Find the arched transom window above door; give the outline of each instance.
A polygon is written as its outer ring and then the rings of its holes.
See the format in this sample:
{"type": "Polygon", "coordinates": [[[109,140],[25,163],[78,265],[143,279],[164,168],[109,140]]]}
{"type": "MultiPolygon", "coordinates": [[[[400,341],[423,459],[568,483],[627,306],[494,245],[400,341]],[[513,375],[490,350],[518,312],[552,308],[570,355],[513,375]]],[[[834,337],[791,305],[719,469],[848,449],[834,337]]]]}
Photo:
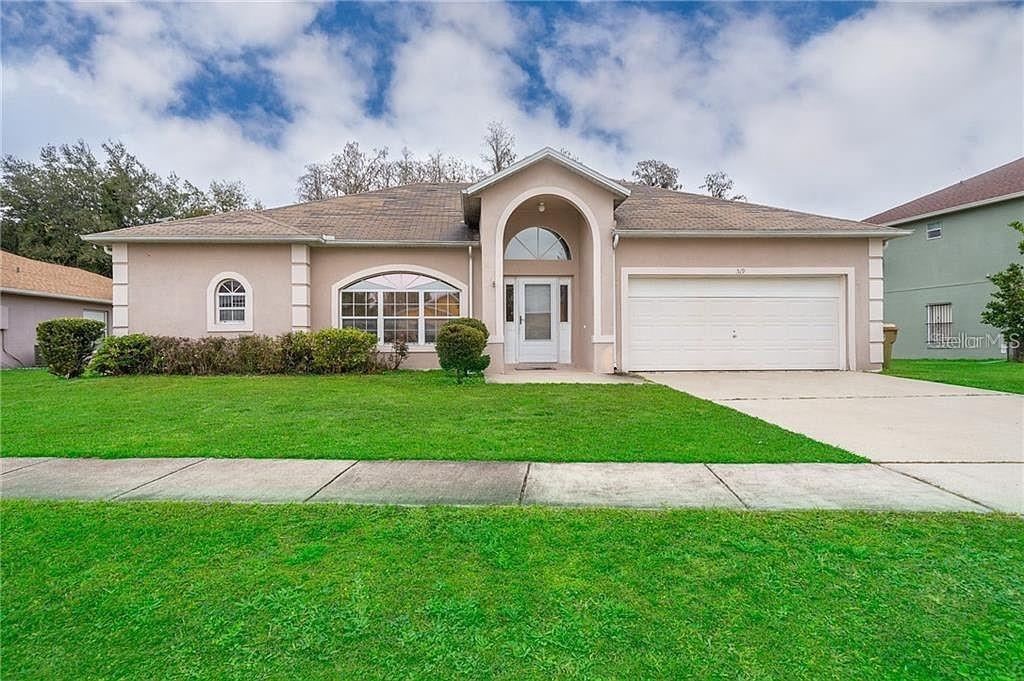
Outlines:
{"type": "Polygon", "coordinates": [[[375,334],[382,343],[392,343],[400,337],[410,344],[431,344],[435,342],[437,329],[450,319],[461,316],[461,294],[459,289],[441,280],[417,273],[397,272],[368,277],[342,288],[339,292],[339,321],[342,328],[357,328],[375,334]]]}
{"type": "Polygon", "coordinates": [[[571,259],[569,249],[564,239],[559,235],[551,230],[541,227],[529,227],[516,234],[507,245],[505,252],[505,259],[512,260],[544,260],[567,261],[571,259]]]}

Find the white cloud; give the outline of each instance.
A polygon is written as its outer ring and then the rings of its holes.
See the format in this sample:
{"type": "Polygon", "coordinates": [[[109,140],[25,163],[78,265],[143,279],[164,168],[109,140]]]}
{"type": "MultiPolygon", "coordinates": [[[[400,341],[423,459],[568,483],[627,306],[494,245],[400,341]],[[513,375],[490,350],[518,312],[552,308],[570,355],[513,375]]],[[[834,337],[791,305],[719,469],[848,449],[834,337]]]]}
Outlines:
{"type": "Polygon", "coordinates": [[[375,86],[371,67],[381,54],[351,31],[328,35],[312,25],[317,6],[304,4],[84,5],[45,15],[47,24],[58,27],[72,12],[88,12],[101,30],[81,64],[72,65],[50,48],[8,50],[5,65],[3,151],[31,158],[43,143],[119,138],[153,168],[205,183],[214,178],[241,178],[268,204],[293,201],[295,180],[306,162],[325,159],[348,139],[425,153],[440,148],[479,163],[480,137],[488,120],[502,119],[515,130],[523,155],[543,145],[565,146],[603,172],[623,178],[638,158],[663,158],[680,166],[687,189],[694,189],[708,170],[726,169],[751,200],[858,218],[1023,154],[1022,9],[1003,5],[952,6],[882,5],[839,23],[794,46],[781,20],[767,12],[753,15],[728,9],[682,18],[634,7],[596,5],[547,27],[539,10],[486,4],[385,8],[398,36],[382,117],[363,113],[375,86]],[[167,110],[202,64],[214,59],[222,72],[246,73],[240,54],[257,49],[291,113],[289,118],[250,116],[277,134],[258,138],[222,113],[198,120],[172,116],[167,110]],[[526,108],[517,100],[531,77],[519,60],[539,43],[544,86],[571,107],[567,126],[558,125],[554,102],[534,101],[526,108]],[[613,136],[617,143],[605,142],[595,131],[613,136]]]}

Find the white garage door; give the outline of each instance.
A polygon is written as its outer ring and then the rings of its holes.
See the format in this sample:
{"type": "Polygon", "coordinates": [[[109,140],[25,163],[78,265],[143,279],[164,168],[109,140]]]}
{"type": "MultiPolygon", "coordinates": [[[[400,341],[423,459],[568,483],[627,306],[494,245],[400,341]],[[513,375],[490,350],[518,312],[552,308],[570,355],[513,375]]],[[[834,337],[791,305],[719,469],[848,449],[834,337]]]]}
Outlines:
{"type": "Polygon", "coordinates": [[[746,277],[741,278],[631,277],[629,281],[625,364],[629,370],[748,370],[771,369],[842,369],[842,337],[845,315],[841,279],[837,277],[820,278],[746,277]]]}

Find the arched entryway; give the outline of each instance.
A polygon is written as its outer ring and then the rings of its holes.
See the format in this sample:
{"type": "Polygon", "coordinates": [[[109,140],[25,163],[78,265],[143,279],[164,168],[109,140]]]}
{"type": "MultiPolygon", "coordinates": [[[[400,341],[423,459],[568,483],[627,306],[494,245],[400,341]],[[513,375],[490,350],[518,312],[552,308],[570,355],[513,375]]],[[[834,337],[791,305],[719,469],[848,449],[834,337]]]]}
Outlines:
{"type": "Polygon", "coordinates": [[[498,287],[496,307],[498,311],[506,365],[586,365],[590,354],[584,345],[583,329],[592,328],[595,305],[594,275],[595,251],[600,245],[593,235],[582,201],[556,193],[539,190],[517,200],[500,222],[495,251],[499,256],[496,266],[498,287]]]}

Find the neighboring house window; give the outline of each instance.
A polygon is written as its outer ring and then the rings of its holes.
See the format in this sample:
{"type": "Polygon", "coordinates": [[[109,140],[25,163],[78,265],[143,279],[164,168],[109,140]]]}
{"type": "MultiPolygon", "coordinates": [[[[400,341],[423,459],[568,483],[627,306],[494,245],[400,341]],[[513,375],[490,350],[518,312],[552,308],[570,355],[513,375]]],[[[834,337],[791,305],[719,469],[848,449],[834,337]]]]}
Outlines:
{"type": "Polygon", "coordinates": [[[553,231],[540,227],[530,227],[521,231],[511,240],[506,248],[505,258],[511,260],[550,260],[567,261],[571,259],[568,247],[564,239],[553,231]]]}
{"type": "Polygon", "coordinates": [[[222,281],[217,285],[216,299],[217,321],[222,324],[243,324],[246,320],[246,304],[247,292],[245,288],[238,280],[228,278],[222,281]]]}
{"type": "Polygon", "coordinates": [[[926,240],[940,239],[942,235],[942,222],[933,222],[926,225],[926,240]]]}
{"type": "Polygon", "coordinates": [[[927,344],[932,345],[940,345],[952,338],[953,317],[951,303],[942,303],[940,304],[928,304],[926,309],[927,344]]]}
{"type": "Polygon", "coordinates": [[[207,290],[207,331],[212,332],[247,332],[253,330],[253,288],[248,280],[237,272],[222,272],[212,278],[207,290]]]}
{"type": "Polygon", "coordinates": [[[369,277],[341,289],[339,295],[340,327],[361,329],[374,334],[384,343],[392,343],[400,337],[410,344],[433,344],[438,328],[449,320],[460,316],[461,309],[460,290],[447,283],[421,274],[400,272],[369,277]]]}
{"type": "Polygon", "coordinates": [[[90,319],[103,323],[104,327],[104,335],[107,335],[108,325],[107,312],[100,310],[83,310],[83,318],[90,319]]]}

